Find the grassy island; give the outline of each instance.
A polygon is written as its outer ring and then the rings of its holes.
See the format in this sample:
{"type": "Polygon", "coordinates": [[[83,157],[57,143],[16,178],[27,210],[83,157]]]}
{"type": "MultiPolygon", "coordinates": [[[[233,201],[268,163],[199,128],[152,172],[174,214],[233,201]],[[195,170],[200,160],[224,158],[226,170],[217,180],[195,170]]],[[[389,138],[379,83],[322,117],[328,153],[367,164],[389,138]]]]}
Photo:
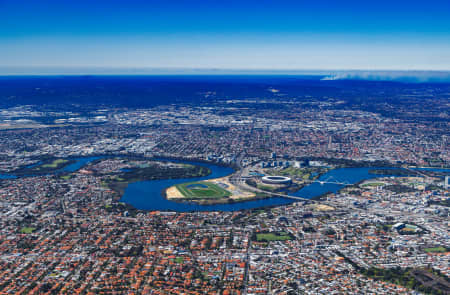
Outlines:
{"type": "Polygon", "coordinates": [[[38,175],[52,173],[61,169],[67,166],[76,162],[76,161],[72,159],[52,158],[47,158],[42,160],[38,163],[40,164],[21,168],[17,169],[19,170],[14,171],[15,174],[20,175],[38,175]]]}
{"type": "Polygon", "coordinates": [[[55,169],[68,163],[70,161],[66,159],[56,159],[51,162],[47,163],[37,167],[36,169],[51,168],[55,169]]]}

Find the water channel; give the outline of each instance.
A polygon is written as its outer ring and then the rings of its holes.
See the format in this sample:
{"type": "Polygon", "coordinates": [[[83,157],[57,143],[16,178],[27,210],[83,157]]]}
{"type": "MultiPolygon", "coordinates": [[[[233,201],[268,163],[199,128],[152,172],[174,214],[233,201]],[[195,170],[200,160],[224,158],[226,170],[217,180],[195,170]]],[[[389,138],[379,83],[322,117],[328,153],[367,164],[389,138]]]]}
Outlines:
{"type": "MultiPolygon", "coordinates": [[[[212,173],[204,177],[184,179],[176,179],[154,180],[134,182],[129,184],[120,200],[122,202],[132,205],[136,208],[146,210],[176,211],[180,212],[197,211],[233,211],[270,206],[284,205],[295,202],[295,200],[281,197],[274,197],[258,200],[225,204],[205,205],[201,205],[191,202],[178,202],[170,201],[163,197],[162,192],[167,188],[171,186],[189,181],[198,181],[226,176],[234,172],[232,168],[207,163],[166,159],[160,159],[174,162],[178,162],[203,166],[209,168],[212,173]]],[[[369,179],[384,176],[370,174],[368,170],[377,168],[362,167],[364,168],[341,168],[331,170],[319,177],[317,182],[312,183],[295,192],[289,194],[291,195],[309,199],[316,197],[328,192],[336,192],[343,188],[346,184],[352,184],[369,179]]],[[[89,163],[103,157],[82,157],[78,158],[73,158],[76,162],[55,171],[52,174],[63,172],[73,172],[83,167],[89,163]]],[[[0,179],[15,178],[15,174],[0,174],[0,179]]],[[[434,171],[450,172],[448,169],[438,169],[427,168],[434,171]]]]}

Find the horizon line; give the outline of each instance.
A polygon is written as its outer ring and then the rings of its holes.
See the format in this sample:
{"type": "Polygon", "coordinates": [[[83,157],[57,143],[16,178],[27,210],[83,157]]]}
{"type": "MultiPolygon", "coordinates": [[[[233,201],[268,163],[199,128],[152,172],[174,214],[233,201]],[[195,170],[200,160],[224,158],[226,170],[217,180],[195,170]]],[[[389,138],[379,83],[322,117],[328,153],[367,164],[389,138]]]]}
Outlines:
{"type": "Polygon", "coordinates": [[[374,69],[286,69],[240,69],[236,68],[232,69],[207,68],[145,67],[138,68],[134,67],[42,67],[38,66],[24,67],[0,67],[0,77],[53,77],[106,76],[171,76],[281,76],[322,76],[321,80],[359,80],[382,81],[392,81],[418,83],[450,83],[450,70],[387,69],[386,70],[374,69]]]}
{"type": "Polygon", "coordinates": [[[404,68],[384,69],[383,68],[377,69],[353,68],[295,68],[297,69],[289,68],[225,68],[205,67],[201,68],[189,67],[127,67],[113,66],[109,67],[103,66],[0,66],[0,72],[6,70],[26,70],[30,71],[41,70],[51,70],[70,71],[79,70],[94,71],[92,70],[111,71],[117,70],[124,71],[192,71],[196,72],[201,71],[209,71],[214,72],[225,71],[240,72],[238,71],[259,72],[263,71],[284,72],[363,72],[435,72],[450,73],[450,69],[408,69],[404,68]]]}

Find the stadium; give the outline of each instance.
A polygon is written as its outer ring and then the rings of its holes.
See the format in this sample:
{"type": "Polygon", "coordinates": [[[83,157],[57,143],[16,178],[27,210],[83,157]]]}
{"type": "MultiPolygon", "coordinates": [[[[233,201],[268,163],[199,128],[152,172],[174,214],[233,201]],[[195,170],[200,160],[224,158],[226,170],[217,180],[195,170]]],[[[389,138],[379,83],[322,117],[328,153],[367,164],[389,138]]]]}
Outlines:
{"type": "Polygon", "coordinates": [[[268,184],[282,185],[286,185],[291,184],[292,181],[291,178],[283,176],[266,176],[262,177],[262,182],[268,184]]]}

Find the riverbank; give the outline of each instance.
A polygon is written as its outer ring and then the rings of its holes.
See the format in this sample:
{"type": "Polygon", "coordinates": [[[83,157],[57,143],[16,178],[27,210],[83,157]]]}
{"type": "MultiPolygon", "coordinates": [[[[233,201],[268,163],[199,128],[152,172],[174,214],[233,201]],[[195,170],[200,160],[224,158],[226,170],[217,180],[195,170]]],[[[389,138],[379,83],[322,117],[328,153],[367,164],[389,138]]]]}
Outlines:
{"type": "Polygon", "coordinates": [[[104,183],[107,187],[114,191],[120,196],[124,194],[126,189],[130,183],[133,183],[143,181],[162,180],[167,179],[184,179],[201,177],[205,177],[211,174],[211,170],[207,167],[184,164],[179,167],[169,167],[161,166],[154,164],[148,167],[134,168],[129,171],[125,171],[121,173],[111,174],[109,179],[104,183]]]}
{"type": "MultiPolygon", "coordinates": [[[[284,205],[292,203],[297,201],[279,196],[272,196],[262,193],[257,193],[253,195],[248,195],[240,193],[232,194],[233,197],[221,200],[194,201],[165,197],[167,189],[175,185],[188,182],[209,181],[215,181],[224,182],[223,178],[229,177],[235,170],[225,165],[219,165],[209,162],[197,162],[190,159],[147,157],[136,155],[109,154],[86,157],[69,157],[63,159],[71,159],[77,162],[47,174],[60,174],[68,179],[76,171],[88,169],[92,165],[105,159],[114,157],[171,162],[202,166],[212,170],[210,175],[191,178],[169,178],[165,177],[150,179],[137,178],[124,181],[116,179],[117,183],[114,188],[114,200],[126,203],[138,210],[152,210],[185,212],[200,211],[232,211],[284,205]]],[[[289,192],[289,195],[297,196],[306,199],[315,200],[323,198],[329,193],[335,193],[344,187],[357,183],[364,180],[384,176],[368,173],[372,169],[399,169],[395,167],[364,167],[362,168],[339,168],[330,170],[318,176],[317,181],[304,186],[296,192],[289,192]]],[[[0,176],[0,178],[15,178],[13,174],[0,176]]],[[[18,177],[27,177],[32,175],[22,175],[18,177]]],[[[230,190],[236,189],[230,186],[230,190]]],[[[40,165],[40,162],[33,165],[40,165]]]]}

